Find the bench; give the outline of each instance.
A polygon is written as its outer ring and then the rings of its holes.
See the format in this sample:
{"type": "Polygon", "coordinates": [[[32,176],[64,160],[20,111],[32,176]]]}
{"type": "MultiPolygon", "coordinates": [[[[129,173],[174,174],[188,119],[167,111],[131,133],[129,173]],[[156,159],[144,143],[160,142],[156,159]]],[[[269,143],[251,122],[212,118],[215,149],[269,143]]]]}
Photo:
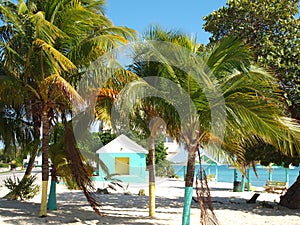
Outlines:
{"type": "Polygon", "coordinates": [[[277,181],[270,181],[268,180],[266,184],[266,186],[264,186],[265,191],[270,192],[282,191],[282,192],[286,190],[287,190],[287,182],[277,181]]]}

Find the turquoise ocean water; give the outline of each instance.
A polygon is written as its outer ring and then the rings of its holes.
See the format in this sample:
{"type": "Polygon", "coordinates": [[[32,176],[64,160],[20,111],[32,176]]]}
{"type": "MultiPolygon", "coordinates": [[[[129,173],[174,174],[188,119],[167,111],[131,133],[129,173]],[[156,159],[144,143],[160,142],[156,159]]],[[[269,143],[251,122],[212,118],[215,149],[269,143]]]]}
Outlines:
{"type": "MultiPolygon", "coordinates": [[[[269,176],[269,172],[267,168],[258,166],[256,169],[258,176],[257,178],[252,168],[250,170],[250,183],[254,186],[264,186],[269,176]]],[[[217,175],[217,181],[220,182],[226,182],[233,183],[234,179],[234,169],[230,168],[226,165],[219,165],[221,166],[217,166],[218,170],[217,175]]],[[[286,177],[286,169],[281,167],[275,167],[277,168],[272,168],[272,180],[277,181],[285,181],[286,177]]],[[[294,183],[298,176],[300,171],[300,167],[295,167],[292,169],[288,169],[288,183],[290,187],[293,183],[294,183]]],[[[174,168],[177,176],[184,178],[184,166],[182,165],[173,165],[174,168]]],[[[205,165],[203,166],[206,172],[206,174],[216,174],[216,166],[207,166],[205,165]]],[[[238,177],[237,181],[241,181],[242,176],[240,172],[238,172],[238,177]]],[[[195,172],[197,173],[199,169],[199,165],[196,165],[196,170],[195,172]]]]}

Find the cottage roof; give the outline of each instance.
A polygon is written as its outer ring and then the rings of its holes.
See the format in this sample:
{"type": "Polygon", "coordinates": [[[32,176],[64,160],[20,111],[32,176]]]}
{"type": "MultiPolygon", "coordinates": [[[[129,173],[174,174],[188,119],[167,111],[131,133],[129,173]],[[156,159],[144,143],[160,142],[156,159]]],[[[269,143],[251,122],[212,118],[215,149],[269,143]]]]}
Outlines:
{"type": "MultiPolygon", "coordinates": [[[[188,153],[181,145],[180,151],[175,155],[171,158],[170,159],[170,160],[172,163],[185,165],[187,163],[188,157],[188,153]]],[[[200,149],[201,163],[207,165],[221,165],[223,164],[216,159],[208,154],[202,149],[200,149]]],[[[198,158],[198,154],[195,159],[196,162],[199,162],[198,158]]]]}
{"type": "Polygon", "coordinates": [[[107,144],[96,151],[97,154],[102,153],[143,153],[147,154],[148,152],[148,151],[129,138],[125,135],[122,134],[107,144]]]}

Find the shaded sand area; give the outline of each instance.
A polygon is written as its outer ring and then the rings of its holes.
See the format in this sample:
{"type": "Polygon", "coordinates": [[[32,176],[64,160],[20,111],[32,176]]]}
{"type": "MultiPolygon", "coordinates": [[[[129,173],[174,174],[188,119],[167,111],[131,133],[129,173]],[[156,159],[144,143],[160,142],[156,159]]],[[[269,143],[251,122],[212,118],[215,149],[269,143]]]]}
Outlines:
{"type": "MultiPolygon", "coordinates": [[[[48,211],[48,217],[44,218],[39,218],[40,195],[29,201],[11,201],[0,198],[0,224],[88,224],[129,224],[133,225],[164,224],[181,224],[181,219],[183,203],[184,183],[182,180],[169,179],[158,179],[156,193],[156,217],[152,218],[148,217],[148,190],[146,185],[130,184],[128,190],[132,195],[124,195],[123,190],[113,191],[109,194],[96,194],[102,203],[102,210],[105,216],[101,217],[95,214],[80,191],[70,191],[62,184],[57,184],[57,202],[58,210],[48,211]],[[141,188],[145,189],[146,196],[141,196],[137,195],[141,188]]],[[[283,224],[296,225],[300,225],[300,210],[291,210],[280,206],[275,203],[279,201],[279,194],[261,193],[257,200],[257,203],[251,204],[245,202],[252,197],[253,192],[232,192],[232,184],[228,183],[210,183],[212,199],[217,217],[221,225],[233,225],[237,224],[250,225],[278,225],[283,224]]],[[[199,224],[200,212],[197,203],[193,201],[191,209],[191,224],[199,224]]],[[[8,192],[1,182],[0,197],[2,197],[8,192]]],[[[103,188],[103,183],[96,182],[96,188],[103,188]]]]}

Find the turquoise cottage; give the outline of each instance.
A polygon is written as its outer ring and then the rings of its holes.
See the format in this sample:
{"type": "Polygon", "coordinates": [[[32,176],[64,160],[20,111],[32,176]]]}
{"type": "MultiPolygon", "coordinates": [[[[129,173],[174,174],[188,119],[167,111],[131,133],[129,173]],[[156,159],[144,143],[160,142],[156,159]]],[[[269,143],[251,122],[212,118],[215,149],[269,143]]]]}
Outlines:
{"type": "MultiPolygon", "coordinates": [[[[108,168],[110,174],[119,174],[113,177],[119,179],[124,182],[138,183],[142,183],[147,182],[148,173],[146,170],[146,155],[148,151],[142,147],[126,136],[122,134],[98,150],[96,152],[104,163],[108,168]]],[[[103,170],[99,167],[99,179],[103,180],[106,175],[103,170]]]]}

